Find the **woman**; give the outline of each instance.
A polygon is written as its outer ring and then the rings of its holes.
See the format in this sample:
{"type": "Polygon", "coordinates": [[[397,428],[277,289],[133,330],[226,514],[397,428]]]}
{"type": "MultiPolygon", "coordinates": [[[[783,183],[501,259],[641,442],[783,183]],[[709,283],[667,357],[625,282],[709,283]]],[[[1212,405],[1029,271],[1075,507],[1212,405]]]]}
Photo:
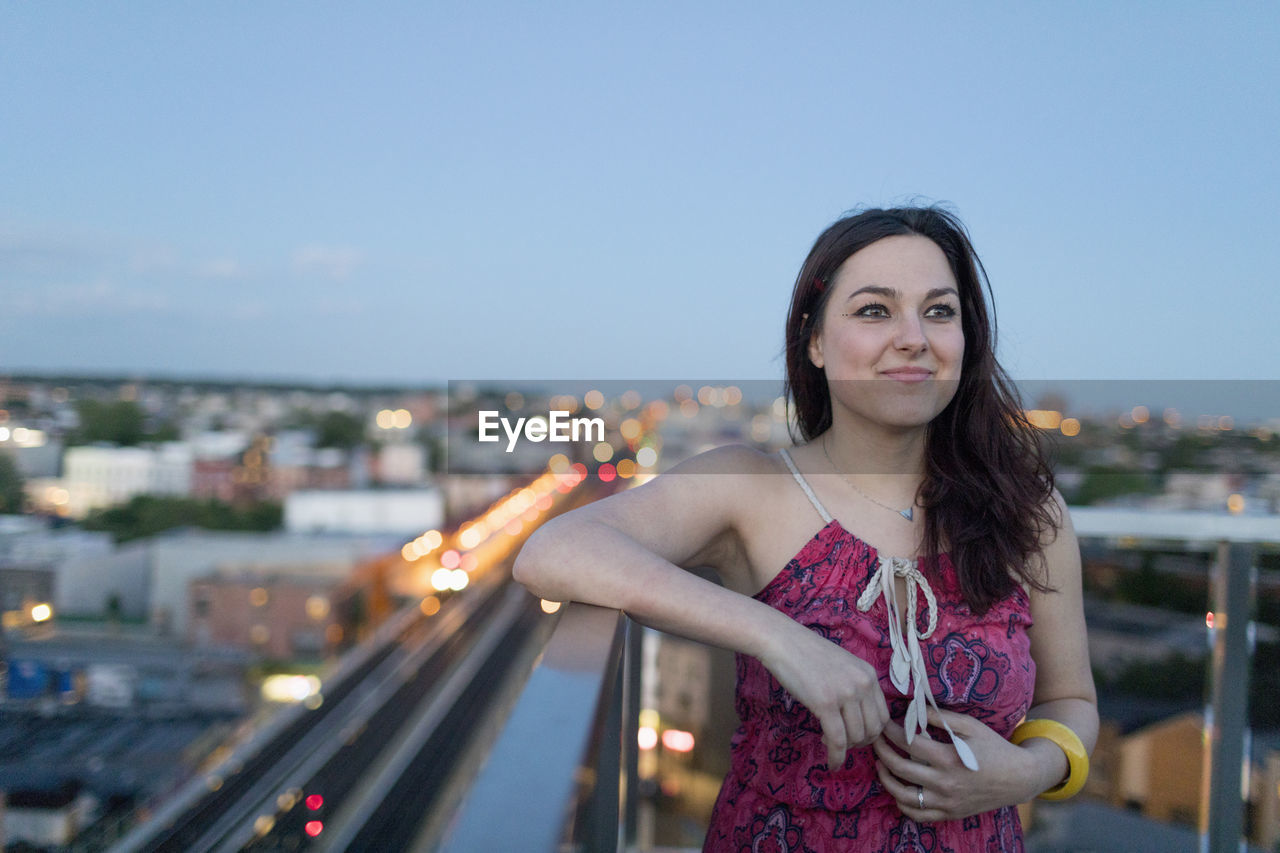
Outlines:
{"type": "Polygon", "coordinates": [[[714,809],[706,851],[1022,850],[1016,804],[1063,785],[1076,789],[1097,733],[1096,699],[1088,662],[1077,543],[1038,444],[994,355],[994,323],[988,314],[977,257],[959,220],[936,207],[864,211],[836,222],[818,238],[797,279],[786,329],[788,388],[804,443],[776,455],[730,446],[694,457],[649,483],[557,519],[532,536],[515,563],[515,577],[545,599],[583,601],[622,609],[643,623],[738,652],[737,709],[743,723],[734,737],[732,767],[714,809]],[[720,572],[722,588],[681,569],[709,565],[720,572]]]}

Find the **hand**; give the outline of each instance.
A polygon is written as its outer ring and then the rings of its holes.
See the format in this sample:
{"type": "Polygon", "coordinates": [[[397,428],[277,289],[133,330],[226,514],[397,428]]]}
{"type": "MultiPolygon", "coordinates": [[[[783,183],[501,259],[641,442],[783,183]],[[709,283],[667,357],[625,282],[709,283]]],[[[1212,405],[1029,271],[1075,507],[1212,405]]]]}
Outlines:
{"type": "Polygon", "coordinates": [[[965,739],[978,759],[980,770],[972,771],[963,766],[952,744],[917,735],[908,746],[904,728],[891,720],[873,746],[877,759],[877,773],[887,792],[894,798],[903,814],[918,822],[952,820],[1027,801],[1039,793],[1034,786],[1039,775],[1033,755],[1022,747],[1013,745],[979,720],[964,714],[928,709],[928,722],[940,728],[944,718],[957,735],[965,739]],[[924,808],[919,808],[920,790],[924,792],[924,808]],[[902,756],[890,744],[895,745],[908,755],[902,756]]]}
{"type": "Polygon", "coordinates": [[[875,669],[865,661],[802,625],[788,620],[795,630],[788,629],[761,661],[787,691],[810,711],[820,724],[828,755],[827,766],[831,771],[843,766],[848,748],[865,746],[875,741],[889,721],[888,709],[875,669]]]}

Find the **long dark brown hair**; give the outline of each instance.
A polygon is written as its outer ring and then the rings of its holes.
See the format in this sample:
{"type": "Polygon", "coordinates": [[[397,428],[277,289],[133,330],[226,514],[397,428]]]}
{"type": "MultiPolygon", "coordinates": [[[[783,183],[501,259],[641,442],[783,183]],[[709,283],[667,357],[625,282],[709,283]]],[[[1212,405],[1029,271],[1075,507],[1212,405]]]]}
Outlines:
{"type": "Polygon", "coordinates": [[[978,614],[1012,593],[1020,579],[1038,590],[1047,590],[1039,557],[1043,536],[1061,524],[1052,497],[1054,482],[1038,430],[1027,421],[1016,388],[995,357],[996,322],[986,302],[991,286],[963,225],[954,214],[936,206],[864,210],[836,221],[817,238],[797,277],[786,328],[787,393],[794,409],[799,438],[810,442],[832,426],[832,406],[826,375],[809,358],[809,341],[822,330],[822,319],[836,270],[854,253],[883,238],[899,235],[920,235],[933,241],[946,256],[959,290],[965,347],[958,387],[952,400],[927,427],[925,477],[917,500],[926,511],[923,544],[926,565],[946,549],[955,567],[967,605],[978,614]]]}

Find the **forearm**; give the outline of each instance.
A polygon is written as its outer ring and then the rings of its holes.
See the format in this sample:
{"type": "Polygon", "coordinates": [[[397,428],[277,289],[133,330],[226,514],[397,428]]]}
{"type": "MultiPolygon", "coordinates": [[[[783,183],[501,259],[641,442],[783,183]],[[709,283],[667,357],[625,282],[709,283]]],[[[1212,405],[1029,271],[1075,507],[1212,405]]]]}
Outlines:
{"type": "MultiPolygon", "coordinates": [[[[1086,751],[1091,754],[1095,746],[1098,732],[1098,717],[1096,703],[1084,698],[1066,698],[1042,703],[1031,708],[1027,714],[1027,720],[1048,719],[1062,723],[1079,737],[1086,751]]],[[[1033,797],[1056,786],[1067,777],[1069,767],[1066,755],[1057,744],[1044,738],[1035,737],[1023,741],[1019,746],[1034,757],[1027,783],[1033,797]]]]}
{"type": "Polygon", "coordinates": [[[537,595],[553,600],[575,600],[623,610],[643,624],[696,640],[757,657],[764,657],[774,636],[796,626],[788,617],[758,601],[698,577],[643,547],[622,532],[606,524],[588,519],[574,519],[570,524],[554,524],[532,537],[518,556],[514,570],[515,578],[537,595]]]}

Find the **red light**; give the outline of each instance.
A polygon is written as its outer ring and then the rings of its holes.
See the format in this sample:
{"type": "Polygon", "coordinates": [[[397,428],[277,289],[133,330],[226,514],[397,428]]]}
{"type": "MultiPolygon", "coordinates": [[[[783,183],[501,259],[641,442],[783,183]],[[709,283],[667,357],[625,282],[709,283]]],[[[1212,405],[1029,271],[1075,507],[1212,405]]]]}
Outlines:
{"type": "Polygon", "coordinates": [[[586,478],[588,474],[588,469],[583,463],[578,462],[571,465],[571,470],[577,474],[578,480],[581,480],[586,478]]]}
{"type": "Polygon", "coordinates": [[[321,833],[323,829],[323,823],[317,819],[306,823],[304,827],[304,830],[308,836],[315,837],[321,833]]]}
{"type": "Polygon", "coordinates": [[[692,750],[694,746],[694,736],[689,732],[673,729],[663,731],[661,740],[664,746],[668,749],[677,752],[688,752],[692,750]]]}
{"type": "Polygon", "coordinates": [[[616,478],[616,471],[615,466],[611,463],[604,463],[599,467],[598,472],[599,479],[604,482],[610,482],[616,478]]]}
{"type": "Polygon", "coordinates": [[[1205,621],[1207,628],[1212,629],[1214,626],[1214,613],[1211,611],[1206,613],[1205,621]]]}
{"type": "Polygon", "coordinates": [[[308,809],[315,811],[320,809],[324,803],[324,799],[322,795],[316,794],[312,794],[306,798],[305,802],[308,809]]]}

